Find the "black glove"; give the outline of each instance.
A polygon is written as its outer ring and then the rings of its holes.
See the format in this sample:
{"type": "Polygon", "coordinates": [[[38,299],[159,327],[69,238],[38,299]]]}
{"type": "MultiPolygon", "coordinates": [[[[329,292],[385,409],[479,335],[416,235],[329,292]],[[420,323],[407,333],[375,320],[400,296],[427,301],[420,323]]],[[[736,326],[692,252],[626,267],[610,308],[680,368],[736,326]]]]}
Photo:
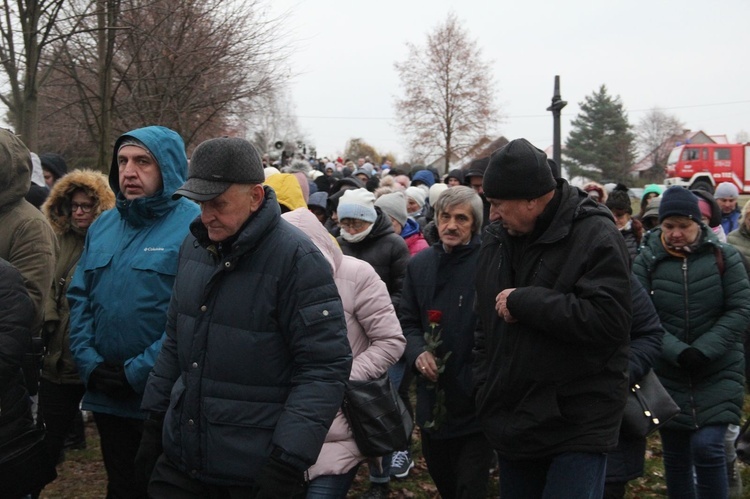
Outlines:
{"type": "Polygon", "coordinates": [[[679,354],[677,360],[678,364],[685,369],[690,370],[694,370],[703,367],[709,362],[709,358],[697,349],[693,347],[688,347],[679,354]]]}
{"type": "Polygon", "coordinates": [[[113,398],[124,399],[136,393],[127,380],[123,363],[112,363],[105,361],[97,366],[92,372],[89,378],[88,389],[102,392],[113,398]]]}
{"type": "Polygon", "coordinates": [[[157,460],[163,452],[162,439],[163,421],[164,415],[152,413],[149,418],[144,421],[143,426],[143,430],[139,447],[135,458],[134,465],[135,479],[141,490],[146,491],[157,460]]]}
{"type": "Polygon", "coordinates": [[[271,456],[260,470],[256,483],[255,490],[255,499],[276,499],[293,498],[304,491],[304,472],[297,469],[275,457],[271,456]]]}

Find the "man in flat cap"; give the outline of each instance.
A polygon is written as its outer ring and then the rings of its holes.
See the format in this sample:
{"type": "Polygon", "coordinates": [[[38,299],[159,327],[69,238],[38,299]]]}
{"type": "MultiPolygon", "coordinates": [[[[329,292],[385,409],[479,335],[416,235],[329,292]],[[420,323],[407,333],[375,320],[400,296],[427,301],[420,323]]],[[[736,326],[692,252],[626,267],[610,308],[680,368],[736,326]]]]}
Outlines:
{"type": "Polygon", "coordinates": [[[340,407],[351,367],[351,355],[342,305],[328,263],[312,242],[301,232],[280,217],[280,208],[273,188],[263,186],[264,172],[260,155],[247,140],[236,138],[218,138],[205,141],[193,151],[187,182],[174,194],[196,200],[201,210],[181,248],[175,285],[168,313],[166,337],[144,395],[143,409],[150,412],[136,463],[148,485],[151,498],[195,497],[292,498],[304,492],[304,471],[315,462],[330,425],[340,407]]]}
{"type": "Polygon", "coordinates": [[[493,153],[483,179],[483,190],[490,204],[490,225],[483,235],[479,267],[488,271],[479,273],[476,286],[480,328],[476,336],[475,382],[478,414],[485,433],[500,457],[500,494],[504,499],[553,497],[602,498],[607,452],[615,448],[628,388],[628,342],[631,317],[631,304],[628,252],[609,212],[562,179],[555,180],[544,153],[523,139],[516,139],[493,153]]]}
{"type": "Polygon", "coordinates": [[[151,126],[129,131],[116,140],[109,176],[109,184],[116,196],[116,208],[105,212],[89,227],[83,251],[67,294],[70,308],[70,333],[71,349],[86,389],[82,408],[92,411],[101,439],[101,447],[108,478],[107,498],[146,498],[146,491],[135,482],[134,461],[147,413],[140,409],[144,387],[161,345],[166,321],[166,313],[177,268],[177,254],[190,222],[198,212],[197,205],[187,200],[172,200],[172,194],[184,182],[187,172],[187,159],[183,140],[175,131],[159,126],[151,126]]]}

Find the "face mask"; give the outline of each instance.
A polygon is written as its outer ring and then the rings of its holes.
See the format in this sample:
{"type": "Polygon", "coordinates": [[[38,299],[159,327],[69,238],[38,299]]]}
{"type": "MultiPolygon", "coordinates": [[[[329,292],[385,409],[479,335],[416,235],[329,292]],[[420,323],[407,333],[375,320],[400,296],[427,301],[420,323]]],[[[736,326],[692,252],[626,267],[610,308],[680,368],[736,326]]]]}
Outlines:
{"type": "Polygon", "coordinates": [[[350,243],[356,243],[364,240],[367,235],[373,230],[374,224],[369,224],[368,228],[357,234],[353,235],[349,233],[342,227],[341,230],[341,235],[344,240],[350,243]]]}

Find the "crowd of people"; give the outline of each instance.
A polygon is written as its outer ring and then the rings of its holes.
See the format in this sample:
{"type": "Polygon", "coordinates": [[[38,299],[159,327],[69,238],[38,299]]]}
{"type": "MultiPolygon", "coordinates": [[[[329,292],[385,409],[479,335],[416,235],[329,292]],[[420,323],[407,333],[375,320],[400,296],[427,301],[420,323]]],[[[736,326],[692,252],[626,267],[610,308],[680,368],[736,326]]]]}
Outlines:
{"type": "Polygon", "coordinates": [[[388,161],[298,158],[276,165],[243,138],[221,137],[199,143],[188,161],[182,137],[168,128],[150,126],[123,133],[115,142],[109,174],[68,168],[62,156],[32,154],[12,132],[0,129],[0,496],[18,498],[39,497],[72,442],[81,441],[81,409],[92,414],[100,440],[109,498],[346,498],[362,464],[369,468],[368,499],[388,498],[391,480],[407,477],[414,466],[413,443],[377,458],[360,451],[342,407],[349,381],[376,380],[386,374],[416,423],[427,469],[441,497],[471,499],[489,495],[492,468],[498,470],[500,498],[624,498],[629,481],[643,474],[647,437],[628,433],[622,419],[630,388],[653,370],[681,411],[660,428],[667,491],[671,497],[736,498],[742,489],[734,446],[743,414],[746,332],[750,323],[750,205],[738,209],[738,188],[726,181],[714,193],[647,185],[635,215],[627,186],[571,185],[545,153],[524,139],[516,139],[491,154],[441,176],[433,167],[396,167],[388,161]]]}

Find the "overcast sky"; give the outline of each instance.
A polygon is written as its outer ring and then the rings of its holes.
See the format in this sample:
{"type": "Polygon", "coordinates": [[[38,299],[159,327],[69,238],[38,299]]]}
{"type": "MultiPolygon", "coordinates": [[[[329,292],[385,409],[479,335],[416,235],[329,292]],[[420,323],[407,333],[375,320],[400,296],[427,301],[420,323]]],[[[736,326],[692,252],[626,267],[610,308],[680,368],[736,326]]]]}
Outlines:
{"type": "Polygon", "coordinates": [[[635,0],[628,1],[574,0],[557,1],[419,0],[272,0],[270,9],[275,13],[289,11],[288,38],[294,45],[290,60],[295,76],[290,86],[300,124],[320,156],[341,154],[349,137],[361,137],[381,152],[395,152],[400,160],[407,160],[408,144],[399,131],[394,116],[394,98],[402,94],[393,62],[406,59],[406,42],[424,45],[427,33],[454,12],[480,48],[492,68],[496,87],[495,99],[504,118],[495,132],[510,139],[525,137],[542,149],[552,145],[552,117],[546,110],[551,101],[555,74],[561,77],[562,98],[569,103],[563,111],[562,132],[564,142],[581,101],[604,83],[613,97],[619,95],[634,126],[650,108],[657,106],[681,119],[689,129],[727,135],[732,142],[739,131],[750,131],[750,65],[746,57],[750,41],[750,0],[697,1],[635,0]]]}

